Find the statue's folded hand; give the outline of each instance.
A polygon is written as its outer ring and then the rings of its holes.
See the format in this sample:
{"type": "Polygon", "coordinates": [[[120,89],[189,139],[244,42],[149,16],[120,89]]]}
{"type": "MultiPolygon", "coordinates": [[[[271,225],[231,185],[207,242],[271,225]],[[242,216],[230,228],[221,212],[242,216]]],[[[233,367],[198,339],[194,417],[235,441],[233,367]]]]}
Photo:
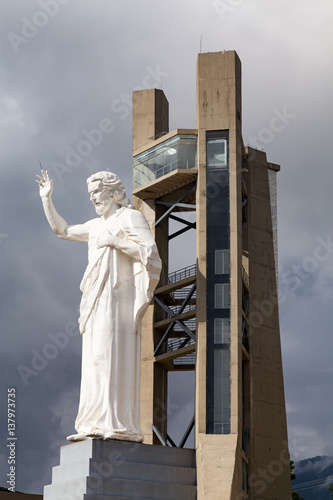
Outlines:
{"type": "Polygon", "coordinates": [[[116,238],[112,233],[108,232],[110,231],[104,230],[97,238],[97,244],[98,248],[101,248],[107,246],[115,246],[116,238]]]}

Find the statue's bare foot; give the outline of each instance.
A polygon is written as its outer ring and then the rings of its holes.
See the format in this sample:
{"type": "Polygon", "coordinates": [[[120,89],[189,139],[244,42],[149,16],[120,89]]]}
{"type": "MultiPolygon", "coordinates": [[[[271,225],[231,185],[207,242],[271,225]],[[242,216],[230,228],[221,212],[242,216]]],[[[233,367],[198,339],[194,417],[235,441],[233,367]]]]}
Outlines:
{"type": "Polygon", "coordinates": [[[81,441],[89,439],[89,437],[84,433],[80,433],[72,435],[71,435],[67,437],[67,440],[76,442],[77,441],[81,441]]]}
{"type": "Polygon", "coordinates": [[[90,432],[90,433],[86,435],[91,438],[104,438],[104,434],[103,432],[99,430],[97,430],[90,432]]]}

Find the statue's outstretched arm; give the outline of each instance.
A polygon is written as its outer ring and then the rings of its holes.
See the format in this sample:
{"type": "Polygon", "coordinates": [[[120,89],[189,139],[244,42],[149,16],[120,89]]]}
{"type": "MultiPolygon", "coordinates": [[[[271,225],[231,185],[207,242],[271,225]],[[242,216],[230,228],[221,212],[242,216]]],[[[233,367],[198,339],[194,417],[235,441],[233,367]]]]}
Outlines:
{"type": "Polygon", "coordinates": [[[39,192],[41,197],[46,218],[51,228],[59,237],[71,240],[80,241],[88,241],[88,234],[89,232],[86,224],[71,226],[59,215],[52,202],[53,182],[47,171],[41,170],[41,176],[38,176],[36,181],[39,186],[39,192]]]}
{"type": "Polygon", "coordinates": [[[49,224],[52,229],[58,236],[62,236],[66,233],[68,226],[67,222],[59,215],[54,206],[52,201],[53,183],[52,178],[51,180],[47,171],[41,170],[41,176],[37,176],[37,180],[36,181],[39,186],[39,193],[42,200],[45,215],[49,224]]]}

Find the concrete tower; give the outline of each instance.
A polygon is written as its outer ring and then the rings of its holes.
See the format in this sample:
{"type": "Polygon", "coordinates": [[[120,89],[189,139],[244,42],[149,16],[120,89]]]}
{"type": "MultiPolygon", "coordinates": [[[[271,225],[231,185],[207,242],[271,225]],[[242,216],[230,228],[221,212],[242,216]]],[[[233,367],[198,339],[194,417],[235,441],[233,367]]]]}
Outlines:
{"type": "Polygon", "coordinates": [[[278,311],[274,210],[275,206],[274,183],[279,166],[269,163],[264,152],[243,146],[242,136],[241,64],[236,52],[199,53],[197,65],[197,88],[196,129],[168,131],[168,103],[163,91],[154,89],[133,92],[133,197],[135,207],[144,213],[152,227],[163,264],[162,276],[155,297],[144,318],[142,329],[141,421],[146,443],[176,446],[168,432],[167,411],[168,371],[195,370],[195,414],[178,446],[183,447],[194,425],[197,472],[198,500],[233,499],[249,499],[286,500],[291,497],[291,491],[278,311]],[[188,230],[196,230],[196,261],[177,271],[169,270],[169,246],[177,244],[177,237],[188,230]],[[170,234],[169,225],[170,219],[182,224],[182,229],[170,234]],[[196,223],[189,222],[183,214],[196,211],[196,223]]]}

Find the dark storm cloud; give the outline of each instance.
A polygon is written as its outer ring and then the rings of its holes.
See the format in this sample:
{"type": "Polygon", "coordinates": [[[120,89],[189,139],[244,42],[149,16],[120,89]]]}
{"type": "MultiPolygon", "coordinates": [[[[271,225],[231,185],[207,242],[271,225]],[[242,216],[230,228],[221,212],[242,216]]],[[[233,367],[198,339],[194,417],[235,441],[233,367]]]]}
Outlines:
{"type": "MultiPolygon", "coordinates": [[[[129,195],[131,191],[131,93],[134,88],[163,87],[170,104],[170,128],[195,128],[195,65],[201,34],[203,51],[238,50],[243,64],[243,134],[245,143],[256,140],[260,149],[266,149],[269,160],[283,165],[278,177],[278,212],[281,289],[288,292],[287,305],[281,304],[281,329],[291,450],[297,458],[333,453],[328,437],[332,435],[331,418],[331,388],[333,377],[329,354],[332,350],[331,309],[333,298],[333,258],[318,262],[318,267],[311,272],[306,271],[320,238],[324,240],[333,233],[331,218],[331,147],[330,134],[332,109],[331,88],[333,70],[329,64],[332,41],[332,9],[330,1],[302,2],[246,0],[238,4],[225,2],[230,8],[222,14],[216,7],[217,1],[196,0],[190,3],[142,1],[35,0],[6,0],[2,4],[0,58],[0,163],[1,185],[0,209],[1,309],[1,408],[6,407],[7,387],[16,387],[18,396],[18,489],[39,492],[50,479],[51,467],[59,462],[59,445],[66,444],[65,436],[72,433],[78,402],[80,371],[80,337],[68,334],[77,321],[80,296],[79,285],[87,260],[86,245],[61,241],[50,230],[43,214],[35,179],[40,159],[54,179],[54,203],[69,223],[83,222],[95,216],[86,191],[86,179],[92,172],[109,167],[122,177],[129,195]],[[299,278],[299,265],[308,278],[299,278]],[[282,283],[287,271],[291,284],[282,283]]],[[[178,440],[193,414],[193,391],[191,382],[185,377],[178,383],[171,379],[170,432],[178,440]]],[[[6,485],[6,451],[4,445],[0,448],[1,466],[0,485],[6,485]]],[[[5,443],[7,429],[1,424],[1,443],[5,443]]],[[[174,267],[186,265],[174,258],[174,267]]]]}

